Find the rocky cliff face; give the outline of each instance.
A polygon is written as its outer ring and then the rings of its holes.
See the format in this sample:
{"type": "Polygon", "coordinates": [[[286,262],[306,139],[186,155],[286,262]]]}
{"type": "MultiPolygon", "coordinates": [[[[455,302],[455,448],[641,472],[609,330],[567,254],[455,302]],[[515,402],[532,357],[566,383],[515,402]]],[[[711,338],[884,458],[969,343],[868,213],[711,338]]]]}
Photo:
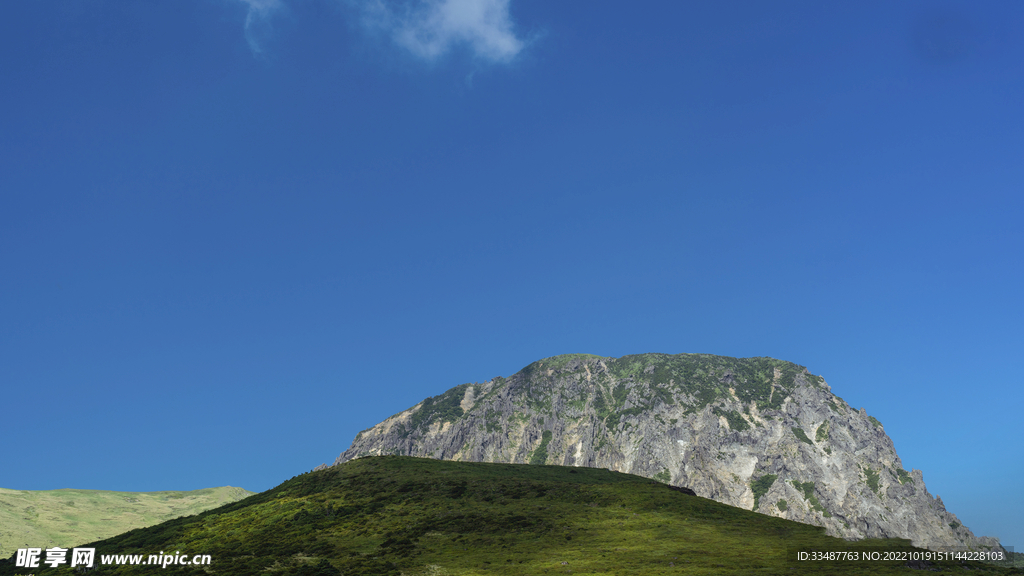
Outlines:
{"type": "Polygon", "coordinates": [[[509,378],[497,378],[481,384],[463,384],[424,401],[357,435],[351,447],[339,456],[335,464],[366,455],[396,454],[456,460],[600,467],[649,477],[672,485],[690,487],[697,495],[762,513],[825,527],[829,534],[845,538],[894,537],[911,539],[915,545],[934,549],[952,546],[976,548],[999,546],[995,538],[978,538],[926,490],[920,470],[905,471],[889,437],[876,419],[847,405],[821,378],[792,363],[768,358],[739,359],[701,354],[647,354],[616,358],[568,354],[535,362],[509,378]]]}

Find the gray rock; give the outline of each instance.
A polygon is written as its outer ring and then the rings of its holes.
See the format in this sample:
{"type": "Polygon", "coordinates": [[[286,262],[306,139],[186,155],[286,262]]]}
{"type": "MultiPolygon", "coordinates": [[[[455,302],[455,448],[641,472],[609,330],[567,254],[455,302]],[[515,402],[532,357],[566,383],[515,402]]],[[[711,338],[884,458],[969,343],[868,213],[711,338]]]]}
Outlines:
{"type": "Polygon", "coordinates": [[[905,471],[881,423],[837,397],[822,378],[797,365],[769,358],[740,359],[700,354],[649,354],[612,358],[578,354],[553,357],[533,363],[511,377],[459,386],[426,400],[358,434],[351,446],[334,464],[369,455],[397,454],[451,460],[520,463],[538,462],[570,466],[599,467],[649,477],[674,486],[687,486],[697,495],[742,508],[757,512],[824,527],[829,535],[850,539],[892,537],[909,539],[917,546],[935,549],[948,547],[989,548],[1000,546],[995,538],[978,538],[926,490],[921,470],[905,471]]]}

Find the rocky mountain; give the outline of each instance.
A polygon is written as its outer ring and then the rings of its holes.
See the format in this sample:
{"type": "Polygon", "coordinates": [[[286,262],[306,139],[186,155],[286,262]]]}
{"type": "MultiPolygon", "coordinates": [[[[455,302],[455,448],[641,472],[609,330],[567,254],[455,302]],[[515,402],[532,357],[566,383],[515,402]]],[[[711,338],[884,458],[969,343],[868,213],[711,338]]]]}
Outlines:
{"type": "Polygon", "coordinates": [[[926,490],[921,471],[906,471],[881,423],[861,409],[856,411],[832,391],[824,379],[795,364],[770,358],[733,358],[702,354],[645,354],[613,358],[578,354],[558,356],[535,362],[509,378],[498,377],[483,383],[463,384],[422,402],[360,433],[334,464],[369,455],[407,455],[449,460],[544,464],[603,468],[639,475],[692,489],[697,495],[744,509],[824,527],[829,535],[850,539],[899,537],[926,548],[959,547],[981,548],[999,546],[997,539],[976,536],[926,490]]]}

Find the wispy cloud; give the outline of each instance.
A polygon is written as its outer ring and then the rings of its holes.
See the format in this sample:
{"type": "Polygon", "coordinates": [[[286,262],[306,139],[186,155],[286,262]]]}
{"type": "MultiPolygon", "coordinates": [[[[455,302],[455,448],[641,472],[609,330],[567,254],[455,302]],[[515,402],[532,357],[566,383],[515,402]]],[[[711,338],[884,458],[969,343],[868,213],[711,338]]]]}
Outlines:
{"type": "MultiPolygon", "coordinates": [[[[479,59],[499,63],[510,63],[524,48],[527,42],[516,35],[509,9],[510,0],[341,0],[356,9],[365,28],[386,34],[396,43],[418,57],[430,61],[436,60],[457,46],[465,46],[479,59]]],[[[285,0],[232,0],[248,7],[244,25],[246,39],[254,55],[262,55],[264,43],[271,37],[271,16],[285,7],[285,0]]]]}
{"type": "Polygon", "coordinates": [[[261,42],[265,40],[270,35],[270,26],[269,19],[272,13],[284,6],[281,0],[238,0],[247,5],[248,9],[244,26],[246,39],[253,53],[262,54],[261,42]]]}
{"type": "Polygon", "coordinates": [[[509,10],[509,0],[418,0],[399,2],[392,0],[350,0],[362,13],[364,25],[387,33],[398,44],[424,60],[436,60],[457,45],[466,45],[478,58],[505,64],[514,59],[524,48],[525,42],[516,36],[509,10]]]}

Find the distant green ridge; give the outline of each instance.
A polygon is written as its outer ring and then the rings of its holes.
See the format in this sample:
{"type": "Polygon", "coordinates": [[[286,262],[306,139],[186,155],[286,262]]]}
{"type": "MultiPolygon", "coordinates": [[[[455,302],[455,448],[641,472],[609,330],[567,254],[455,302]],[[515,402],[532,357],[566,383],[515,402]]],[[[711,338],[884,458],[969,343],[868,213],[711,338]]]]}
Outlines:
{"type": "Polygon", "coordinates": [[[71,547],[87,542],[110,537],[132,529],[151,526],[176,517],[194,514],[248,497],[254,493],[235,487],[220,487],[188,491],[139,492],[124,492],[66,489],[42,491],[13,490],[0,488],[0,557],[6,557],[19,548],[32,547],[71,547]]]}

